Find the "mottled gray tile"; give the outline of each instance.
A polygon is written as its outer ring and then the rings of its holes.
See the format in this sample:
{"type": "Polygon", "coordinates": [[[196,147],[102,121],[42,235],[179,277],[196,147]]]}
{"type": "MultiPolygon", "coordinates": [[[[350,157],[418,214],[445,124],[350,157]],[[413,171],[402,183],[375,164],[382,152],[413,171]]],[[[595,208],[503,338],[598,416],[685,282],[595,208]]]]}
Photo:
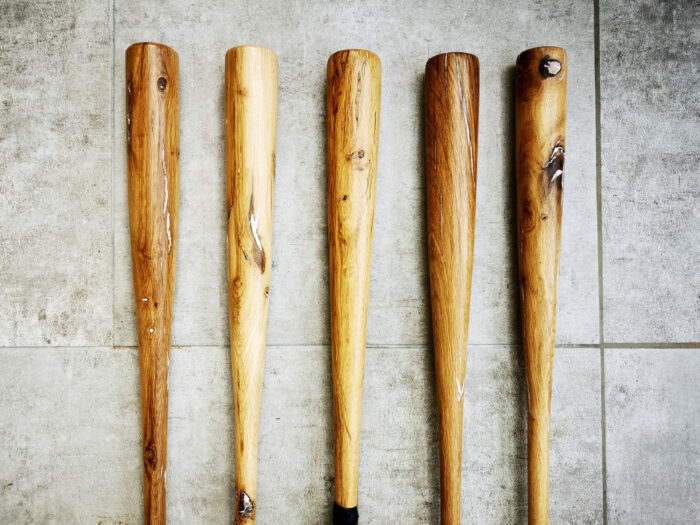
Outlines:
{"type": "Polygon", "coordinates": [[[111,269],[110,80],[111,71],[108,3],[103,1],[69,2],[52,1],[38,3],[13,0],[0,3],[0,185],[0,346],[93,345],[111,344],[111,269]]]}
{"type": "Polygon", "coordinates": [[[700,17],[700,5],[695,1],[658,2],[651,0],[625,2],[601,1],[600,29],[602,204],[603,229],[605,342],[690,342],[700,340],[700,239],[698,124],[700,117],[700,93],[697,88],[700,57],[700,33],[697,28],[700,17]]]}
{"type": "MultiPolygon", "coordinates": [[[[0,350],[0,402],[3,407],[0,436],[0,520],[14,523],[122,521],[135,524],[142,519],[139,404],[137,350],[88,349],[0,350]]],[[[439,507],[435,391],[432,352],[424,347],[371,349],[366,357],[359,501],[364,523],[377,524],[398,520],[408,524],[438,523],[439,507]]],[[[326,347],[268,347],[260,424],[258,514],[261,524],[293,519],[294,523],[329,522],[333,491],[332,418],[330,352],[326,347]]],[[[233,504],[233,424],[229,350],[223,347],[173,349],[171,362],[168,461],[168,514],[170,523],[231,523],[233,504]]],[[[466,520],[482,523],[521,522],[525,515],[525,406],[520,351],[514,347],[476,347],[470,350],[465,411],[463,511],[466,520]]],[[[593,523],[600,507],[599,396],[598,355],[596,350],[569,349],[556,351],[552,432],[552,515],[560,522],[593,523]]]]}
{"type": "Polygon", "coordinates": [[[698,418],[700,398],[697,381],[700,364],[700,351],[695,349],[605,349],[605,396],[607,491],[608,523],[644,524],[648,523],[679,524],[699,523],[700,519],[700,425],[698,418]]]}
{"type": "MultiPolygon", "coordinates": [[[[359,504],[363,523],[378,524],[397,522],[409,524],[439,523],[439,481],[436,421],[437,415],[432,350],[420,347],[404,348],[372,348],[367,354],[364,387],[359,504]]],[[[268,349],[261,421],[259,517],[267,523],[298,515],[300,522],[328,522],[333,485],[331,384],[329,351],[324,347],[310,348],[272,348],[268,349]]],[[[474,347],[469,350],[463,450],[463,519],[468,523],[524,523],[526,519],[526,417],[521,351],[516,347],[474,347]]],[[[557,349],[553,393],[551,475],[552,521],[558,523],[602,523],[602,481],[599,350],[594,348],[557,349]]]]}
{"type": "Polygon", "coordinates": [[[432,352],[423,348],[402,348],[378,349],[368,350],[365,374],[359,489],[359,506],[362,522],[371,524],[402,523],[426,524],[439,522],[439,482],[437,442],[437,413],[432,352]]]}
{"type": "MultiPolygon", "coordinates": [[[[56,348],[42,350],[0,349],[0,472],[0,520],[4,523],[138,523],[142,521],[141,441],[137,351],[102,348],[56,348]]],[[[313,522],[330,508],[332,479],[332,427],[329,352],[319,349],[284,349],[269,350],[261,421],[259,515],[262,523],[294,514],[303,522],[313,522]],[[305,498],[314,503],[304,507],[305,498]]],[[[169,523],[231,523],[234,501],[233,406],[229,352],[228,348],[203,348],[173,349],[171,361],[167,485],[169,523]]]]}
{"type": "Polygon", "coordinates": [[[17,524],[46,523],[137,523],[142,519],[140,453],[141,444],[138,387],[138,360],[136,351],[123,352],[104,348],[65,348],[23,349],[0,349],[0,492],[0,522],[17,524]]]}
{"type": "Polygon", "coordinates": [[[465,390],[465,408],[463,450],[462,495],[462,519],[469,524],[479,517],[479,523],[523,523],[527,520],[526,439],[526,399],[522,350],[518,347],[470,347],[468,351],[465,390]]]}
{"type": "MultiPolygon", "coordinates": [[[[367,353],[364,388],[359,490],[359,506],[362,522],[370,524],[397,523],[430,523],[433,518],[437,493],[436,448],[434,389],[432,385],[432,358],[427,350],[420,348],[374,348],[367,353]]],[[[259,518],[261,522],[330,523],[334,484],[333,461],[333,431],[330,352],[326,347],[307,348],[268,348],[261,418],[259,497],[259,518]]]]}
{"type": "Polygon", "coordinates": [[[167,504],[168,523],[189,524],[193,523],[212,524],[231,524],[234,520],[234,453],[233,399],[229,351],[224,348],[187,348],[173,350],[170,365],[169,390],[167,504]]]}
{"type": "Polygon", "coordinates": [[[181,185],[180,238],[173,335],[174,344],[226,344],[227,314],[223,189],[223,56],[228,47],[247,43],[268,46],[278,53],[280,64],[279,114],[272,285],[269,344],[324,344],[329,338],[324,108],[326,60],[334,51],[349,47],[366,47],[378,53],[383,63],[381,130],[368,331],[368,341],[373,344],[424,344],[430,340],[425,235],[422,108],[423,71],[426,60],[438,52],[457,49],[477,53],[482,63],[478,202],[471,341],[481,343],[512,343],[518,340],[513,211],[513,66],[518,52],[542,42],[542,27],[548,27],[547,41],[569,48],[570,78],[567,177],[561,267],[558,340],[562,343],[598,342],[597,263],[596,253],[593,10],[590,3],[546,7],[534,0],[515,6],[505,2],[458,5],[442,1],[408,7],[396,1],[383,4],[266,1],[232,10],[219,0],[205,6],[189,1],[169,2],[167,10],[153,0],[136,5],[118,0],[115,4],[115,143],[115,342],[124,345],[136,344],[131,296],[125,178],[123,73],[125,48],[135,41],[156,40],[172,45],[181,55],[181,185]]]}
{"type": "MultiPolygon", "coordinates": [[[[463,445],[463,520],[467,523],[527,523],[527,496],[526,399],[521,348],[474,347],[469,350],[465,399],[465,435],[463,445]]],[[[552,523],[589,524],[602,523],[602,484],[600,376],[600,358],[598,349],[591,348],[561,349],[555,351],[552,403],[550,477],[550,514],[552,523]]]]}
{"type": "Polygon", "coordinates": [[[260,423],[258,497],[258,518],[261,523],[281,523],[285,522],[316,523],[330,522],[333,493],[333,432],[330,354],[327,348],[272,347],[267,350],[260,423]]]}
{"type": "Polygon", "coordinates": [[[586,525],[603,524],[603,512],[602,438],[600,352],[599,348],[558,348],[555,353],[552,405],[550,473],[550,521],[555,524],[586,525]]]}

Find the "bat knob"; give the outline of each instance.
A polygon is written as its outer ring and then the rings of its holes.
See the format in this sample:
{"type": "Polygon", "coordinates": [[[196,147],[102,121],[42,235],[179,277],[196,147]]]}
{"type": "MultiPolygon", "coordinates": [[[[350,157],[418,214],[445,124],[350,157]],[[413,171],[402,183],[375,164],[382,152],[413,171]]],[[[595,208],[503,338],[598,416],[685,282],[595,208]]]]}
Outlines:
{"type": "Polygon", "coordinates": [[[358,523],[359,516],[357,507],[350,508],[346,508],[341,506],[334,502],[333,509],[333,525],[357,525],[358,523]]]}

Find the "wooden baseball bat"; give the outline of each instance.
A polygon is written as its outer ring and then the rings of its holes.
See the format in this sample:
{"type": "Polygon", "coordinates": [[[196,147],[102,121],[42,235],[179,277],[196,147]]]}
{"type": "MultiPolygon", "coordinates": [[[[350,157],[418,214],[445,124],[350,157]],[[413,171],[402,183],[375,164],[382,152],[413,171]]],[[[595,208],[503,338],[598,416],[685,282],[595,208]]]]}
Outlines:
{"type": "Polygon", "coordinates": [[[168,376],[176,259],[179,171],[179,100],[178,55],[172,48],[152,43],[139,43],[129,47],[126,52],[126,116],[128,191],[132,264],[138,330],[144,474],[144,517],[147,524],[164,524],[166,519],[166,462],[167,440],[168,376]]]}
{"type": "Polygon", "coordinates": [[[556,47],[540,47],[528,50],[519,55],[516,66],[516,181],[517,239],[519,258],[521,309],[528,404],[528,512],[530,525],[544,525],[549,523],[549,442],[552,372],[555,338],[557,280],[558,274],[562,205],[561,197],[565,142],[567,56],[564,50],[556,47]]]}
{"type": "Polygon", "coordinates": [[[273,196],[277,116],[278,65],[275,53],[262,47],[242,46],[230,49],[226,55],[226,109],[226,170],[228,225],[228,267],[231,355],[234,397],[235,429],[235,474],[236,500],[235,523],[255,523],[257,495],[257,463],[258,435],[270,287],[273,214],[273,196]]]}
{"type": "Polygon", "coordinates": [[[335,525],[354,525],[358,522],[357,498],[361,411],[373,222],[374,215],[379,131],[381,68],[380,59],[373,53],[363,50],[343,50],[329,57],[327,68],[327,129],[328,221],[330,277],[332,364],[335,438],[335,495],[333,519],[335,525]]]}
{"type": "Polygon", "coordinates": [[[426,192],[429,263],[434,348],[438,401],[438,421],[440,454],[441,520],[442,525],[460,525],[460,511],[463,411],[473,258],[477,164],[479,81],[479,62],[476,56],[465,53],[449,53],[434,56],[426,63],[425,82],[426,192]]]}

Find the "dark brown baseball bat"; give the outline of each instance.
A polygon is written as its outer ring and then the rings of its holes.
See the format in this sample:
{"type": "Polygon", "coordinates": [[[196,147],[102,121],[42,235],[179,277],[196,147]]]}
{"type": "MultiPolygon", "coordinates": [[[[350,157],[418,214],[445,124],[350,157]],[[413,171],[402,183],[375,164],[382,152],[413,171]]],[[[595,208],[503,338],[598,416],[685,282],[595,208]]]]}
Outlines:
{"type": "Polygon", "coordinates": [[[177,237],[179,157],[179,101],[178,56],[174,50],[161,44],[139,43],[129,47],[126,52],[126,115],[128,190],[132,264],[139,348],[144,480],[144,518],[146,524],[166,524],[165,478],[166,470],[168,397],[168,376],[177,237]]]}

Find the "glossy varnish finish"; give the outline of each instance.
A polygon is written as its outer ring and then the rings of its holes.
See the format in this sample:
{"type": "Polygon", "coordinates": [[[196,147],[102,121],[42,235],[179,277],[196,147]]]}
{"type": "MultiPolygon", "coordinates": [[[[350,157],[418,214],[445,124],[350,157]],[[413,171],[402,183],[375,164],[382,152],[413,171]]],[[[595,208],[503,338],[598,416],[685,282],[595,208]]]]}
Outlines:
{"type": "Polygon", "coordinates": [[[126,118],[128,186],[132,264],[139,342],[144,481],[144,507],[145,523],[152,524],[165,524],[165,483],[167,438],[168,374],[177,236],[178,185],[179,169],[179,102],[178,57],[174,50],[160,44],[142,43],[130,46],[126,52],[126,118]]]}
{"type": "Polygon", "coordinates": [[[476,56],[464,53],[447,53],[431,58],[426,65],[425,88],[426,192],[429,263],[433,334],[438,401],[438,417],[440,457],[441,503],[441,524],[460,525],[461,466],[463,414],[473,257],[475,213],[479,87],[479,64],[476,56]]]}
{"type": "Polygon", "coordinates": [[[554,47],[540,47],[523,52],[516,61],[516,173],[517,237],[519,260],[522,320],[528,402],[528,509],[530,525],[543,525],[548,523],[549,491],[549,438],[553,358],[555,341],[556,303],[562,208],[561,203],[565,140],[567,59],[564,50],[554,47]]]}
{"type": "Polygon", "coordinates": [[[344,50],[331,55],[327,68],[327,127],[328,223],[330,267],[331,330],[335,441],[335,502],[344,509],[357,507],[357,494],[362,388],[364,366],[372,236],[375,200],[379,127],[381,67],[379,58],[373,53],[363,50],[344,50]]]}
{"type": "Polygon", "coordinates": [[[236,523],[254,523],[257,503],[257,457],[259,420],[270,288],[273,214],[273,199],[277,114],[278,68],[277,57],[272,51],[259,47],[243,46],[230,49],[226,56],[226,168],[228,231],[228,271],[231,349],[235,422],[235,449],[236,523]]]}

